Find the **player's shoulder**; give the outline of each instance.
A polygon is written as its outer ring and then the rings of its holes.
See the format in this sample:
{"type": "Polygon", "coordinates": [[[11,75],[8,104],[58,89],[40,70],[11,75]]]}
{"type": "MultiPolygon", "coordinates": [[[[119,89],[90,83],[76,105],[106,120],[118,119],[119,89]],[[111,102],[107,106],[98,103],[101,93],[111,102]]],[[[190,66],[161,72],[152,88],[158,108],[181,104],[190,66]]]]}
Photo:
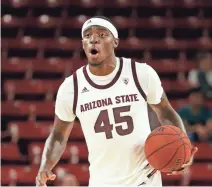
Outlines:
{"type": "Polygon", "coordinates": [[[129,58],[123,58],[127,60],[124,61],[127,62],[135,63],[136,71],[139,73],[146,74],[150,73],[148,72],[153,70],[153,69],[147,62],[140,60],[136,60],[129,58]]]}
{"type": "Polygon", "coordinates": [[[60,85],[58,91],[58,95],[63,95],[63,96],[69,93],[73,93],[74,91],[73,76],[73,74],[69,76],[64,79],[60,85]]]}
{"type": "Polygon", "coordinates": [[[151,75],[156,73],[155,69],[150,65],[146,62],[143,62],[135,61],[136,65],[136,68],[138,72],[145,74],[151,75]]]}
{"type": "Polygon", "coordinates": [[[84,66],[80,68],[73,72],[70,76],[66,77],[60,86],[62,89],[68,88],[70,88],[68,89],[73,88],[74,84],[74,76],[78,76],[76,77],[79,78],[80,73],[77,72],[81,72],[84,66]]]}
{"type": "Polygon", "coordinates": [[[79,72],[82,72],[83,71],[83,67],[85,66],[83,66],[81,67],[72,73],[70,76],[66,77],[62,84],[64,84],[68,86],[75,84],[74,83],[74,76],[78,76],[77,77],[79,76],[79,72]]]}

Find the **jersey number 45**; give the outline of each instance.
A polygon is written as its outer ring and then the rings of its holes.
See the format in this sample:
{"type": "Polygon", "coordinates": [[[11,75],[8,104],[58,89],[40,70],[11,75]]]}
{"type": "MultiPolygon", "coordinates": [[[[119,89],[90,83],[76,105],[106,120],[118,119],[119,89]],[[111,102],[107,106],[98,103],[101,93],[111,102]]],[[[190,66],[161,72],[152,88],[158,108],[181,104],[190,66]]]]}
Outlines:
{"type": "MultiPolygon", "coordinates": [[[[131,106],[123,106],[121,107],[113,108],[113,113],[115,124],[126,122],[127,126],[127,128],[123,129],[122,125],[116,125],[115,129],[116,129],[117,134],[121,135],[119,136],[124,136],[129,134],[133,132],[134,128],[133,121],[132,117],[128,115],[121,116],[121,113],[124,112],[129,112],[131,106]]],[[[113,138],[112,131],[114,127],[113,124],[111,124],[109,119],[108,110],[102,110],[99,115],[94,126],[94,129],[96,133],[100,133],[105,132],[106,138],[109,139],[113,138]]]]}

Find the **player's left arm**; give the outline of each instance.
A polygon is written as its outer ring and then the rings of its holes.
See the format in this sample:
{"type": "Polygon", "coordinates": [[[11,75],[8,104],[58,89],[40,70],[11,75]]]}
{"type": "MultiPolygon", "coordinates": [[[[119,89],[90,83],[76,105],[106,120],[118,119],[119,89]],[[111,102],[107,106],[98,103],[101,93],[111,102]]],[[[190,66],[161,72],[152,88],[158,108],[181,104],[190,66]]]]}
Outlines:
{"type": "Polygon", "coordinates": [[[173,125],[178,127],[185,132],[186,132],[186,130],[182,120],[178,113],[174,110],[169,101],[165,93],[164,91],[161,97],[161,100],[159,104],[150,104],[151,107],[157,115],[158,118],[160,122],[160,124],[165,125],[173,125]]]}
{"type": "MultiPolygon", "coordinates": [[[[174,110],[169,101],[162,87],[160,78],[159,77],[155,70],[149,66],[148,67],[148,74],[149,78],[148,80],[147,97],[147,101],[153,110],[156,114],[162,126],[163,125],[173,125],[178,127],[184,131],[185,133],[186,131],[186,130],[182,120],[178,113],[174,110]]],[[[188,163],[184,164],[180,170],[181,171],[175,171],[170,174],[177,174],[180,172],[184,172],[193,162],[193,158],[198,149],[195,147],[193,148],[192,149],[192,155],[188,163]]]]}

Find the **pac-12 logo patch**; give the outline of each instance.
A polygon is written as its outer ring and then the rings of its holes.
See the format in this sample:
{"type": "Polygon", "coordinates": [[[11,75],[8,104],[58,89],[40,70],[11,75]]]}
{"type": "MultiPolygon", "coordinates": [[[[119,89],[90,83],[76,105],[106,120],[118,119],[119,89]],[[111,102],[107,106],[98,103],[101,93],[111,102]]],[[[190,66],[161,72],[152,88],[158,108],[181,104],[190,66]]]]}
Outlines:
{"type": "Polygon", "coordinates": [[[129,80],[128,78],[124,78],[123,81],[126,85],[128,84],[129,80]]]}

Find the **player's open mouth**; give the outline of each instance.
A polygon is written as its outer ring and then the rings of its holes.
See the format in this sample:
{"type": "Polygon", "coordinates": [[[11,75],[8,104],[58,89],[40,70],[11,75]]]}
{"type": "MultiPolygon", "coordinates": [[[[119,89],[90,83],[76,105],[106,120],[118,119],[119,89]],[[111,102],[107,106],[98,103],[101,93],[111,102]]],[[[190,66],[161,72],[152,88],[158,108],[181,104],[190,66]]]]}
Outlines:
{"type": "Polygon", "coordinates": [[[99,53],[98,49],[94,48],[90,50],[90,53],[92,57],[97,57],[99,53]]]}

